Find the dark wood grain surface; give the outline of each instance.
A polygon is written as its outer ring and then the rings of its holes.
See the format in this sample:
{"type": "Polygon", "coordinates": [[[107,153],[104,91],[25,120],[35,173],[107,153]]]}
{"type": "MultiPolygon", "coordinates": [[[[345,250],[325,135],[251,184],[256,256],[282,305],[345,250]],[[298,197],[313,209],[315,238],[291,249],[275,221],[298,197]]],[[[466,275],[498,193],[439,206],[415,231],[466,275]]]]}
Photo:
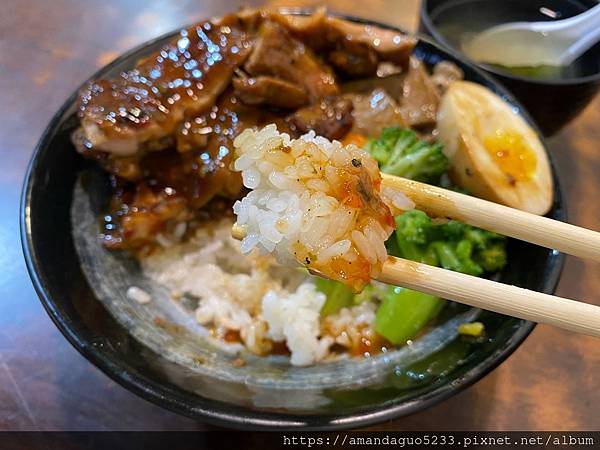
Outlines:
{"type": "MultiPolygon", "coordinates": [[[[0,24],[0,430],[204,430],[205,425],[166,411],[135,396],[109,379],[77,353],[58,332],[44,311],[31,285],[23,260],[18,229],[18,203],[24,171],[36,142],[49,119],[70,93],[96,70],[129,48],[184,24],[235,9],[242,3],[236,0],[173,1],[91,0],[3,0],[0,24]]],[[[600,428],[600,341],[539,325],[530,337],[509,360],[470,389],[426,411],[376,427],[387,429],[499,430],[584,430],[600,428]]],[[[600,99],[596,99],[578,119],[550,142],[550,150],[558,162],[572,223],[600,230],[600,99]]],[[[334,10],[384,21],[416,29],[418,2],[409,0],[347,1],[325,2],[334,10]]],[[[569,258],[557,294],[600,304],[600,265],[569,258]]],[[[323,3],[310,0],[269,2],[270,5],[317,5],[323,3]]]]}

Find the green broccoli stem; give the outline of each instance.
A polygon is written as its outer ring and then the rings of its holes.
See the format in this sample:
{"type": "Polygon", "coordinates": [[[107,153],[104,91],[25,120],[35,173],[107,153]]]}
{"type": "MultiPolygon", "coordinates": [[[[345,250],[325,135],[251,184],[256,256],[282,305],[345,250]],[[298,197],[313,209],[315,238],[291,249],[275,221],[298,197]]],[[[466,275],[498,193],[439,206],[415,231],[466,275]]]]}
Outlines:
{"type": "MultiPolygon", "coordinates": [[[[397,228],[393,236],[386,244],[388,254],[477,276],[482,274],[484,270],[493,271],[501,269],[506,262],[505,242],[501,236],[471,227],[457,221],[451,221],[444,225],[434,225],[432,221],[424,212],[413,210],[396,217],[397,228]]],[[[448,167],[448,160],[440,143],[432,144],[419,140],[415,131],[398,128],[385,128],[378,139],[371,139],[365,147],[379,163],[382,172],[419,181],[438,184],[448,167]]],[[[376,313],[375,330],[393,343],[401,343],[413,338],[439,311],[446,302],[442,299],[406,289],[390,287],[376,313]]]]}
{"type": "Polygon", "coordinates": [[[431,243],[430,246],[436,253],[438,257],[441,267],[450,270],[459,271],[461,265],[454,251],[451,247],[447,242],[439,241],[431,243]]]}
{"type": "Polygon", "coordinates": [[[343,308],[352,306],[354,303],[354,294],[348,286],[340,282],[320,278],[316,278],[315,283],[317,290],[325,294],[326,296],[326,300],[320,312],[323,317],[337,312],[343,308]]]}
{"type": "Polygon", "coordinates": [[[439,262],[438,256],[433,248],[429,246],[420,245],[406,239],[402,236],[396,233],[396,242],[400,257],[414,261],[424,263],[429,265],[438,266],[439,262]]]}
{"type": "Polygon", "coordinates": [[[377,162],[381,165],[385,164],[389,159],[389,155],[388,150],[381,146],[377,145],[373,145],[367,148],[369,152],[377,162]]]}
{"type": "Polygon", "coordinates": [[[377,311],[374,323],[374,330],[393,344],[403,344],[414,338],[423,327],[439,313],[445,301],[437,297],[408,289],[390,286],[383,297],[383,301],[377,311]]]}

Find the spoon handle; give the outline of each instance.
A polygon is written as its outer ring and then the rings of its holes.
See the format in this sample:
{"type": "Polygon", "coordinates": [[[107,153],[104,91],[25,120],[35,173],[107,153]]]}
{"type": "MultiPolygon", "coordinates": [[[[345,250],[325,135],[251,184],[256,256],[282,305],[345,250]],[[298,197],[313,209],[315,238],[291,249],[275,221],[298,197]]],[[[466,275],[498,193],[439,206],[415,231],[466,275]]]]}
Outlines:
{"type": "Polygon", "coordinates": [[[544,31],[549,31],[556,25],[556,31],[560,31],[564,35],[574,39],[585,36],[589,33],[596,31],[600,28],[600,4],[588,10],[575,16],[555,22],[556,23],[540,22],[539,25],[543,24],[547,26],[544,31]]]}
{"type": "Polygon", "coordinates": [[[573,24],[569,26],[569,30],[572,30],[574,41],[563,54],[560,59],[563,65],[569,65],[595,44],[600,41],[600,4],[583,13],[569,20],[574,20],[573,24]]]}

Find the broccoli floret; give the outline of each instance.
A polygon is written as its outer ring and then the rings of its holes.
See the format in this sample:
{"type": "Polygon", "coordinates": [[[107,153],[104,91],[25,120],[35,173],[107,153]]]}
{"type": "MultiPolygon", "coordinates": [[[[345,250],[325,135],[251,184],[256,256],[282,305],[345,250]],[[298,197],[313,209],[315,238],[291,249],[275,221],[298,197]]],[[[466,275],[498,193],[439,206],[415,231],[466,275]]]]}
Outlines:
{"type": "Polygon", "coordinates": [[[475,259],[485,271],[492,272],[496,272],[502,269],[506,264],[507,260],[507,256],[504,242],[496,242],[483,249],[478,251],[475,255],[475,259]]]}
{"type": "Polygon", "coordinates": [[[448,165],[448,159],[443,153],[441,144],[437,143],[432,144],[420,141],[414,131],[397,128],[385,128],[378,139],[371,139],[365,147],[378,162],[382,172],[415,180],[431,183],[439,183],[441,175],[446,172],[448,165]]]}
{"type": "Polygon", "coordinates": [[[434,250],[427,248],[433,228],[432,220],[423,212],[418,210],[412,210],[406,212],[401,215],[396,217],[396,223],[397,227],[395,232],[396,242],[396,246],[388,246],[388,250],[396,250],[399,256],[415,261],[426,263],[432,265],[437,265],[437,256],[434,250]]]}
{"type": "Polygon", "coordinates": [[[378,139],[370,139],[366,145],[365,149],[374,157],[380,165],[386,164],[389,159],[396,142],[398,141],[404,130],[397,128],[385,128],[378,139]]]}
{"type": "Polygon", "coordinates": [[[461,222],[455,220],[451,220],[444,225],[439,227],[440,231],[440,235],[443,236],[443,239],[448,239],[453,240],[460,239],[464,236],[468,226],[461,222]]]}
{"type": "Polygon", "coordinates": [[[483,270],[472,258],[472,244],[466,240],[462,240],[457,243],[453,242],[436,241],[430,245],[435,251],[441,267],[450,270],[477,276],[481,274],[483,270]]]}
{"type": "Polygon", "coordinates": [[[472,275],[477,276],[481,275],[485,270],[473,259],[473,243],[467,239],[463,239],[457,243],[455,251],[459,261],[460,261],[460,268],[457,270],[460,272],[472,275]]]}
{"type": "Polygon", "coordinates": [[[400,156],[396,158],[391,157],[389,161],[380,168],[385,173],[400,176],[414,180],[433,183],[437,183],[442,173],[446,172],[448,165],[448,161],[446,157],[443,153],[441,144],[428,144],[421,142],[417,142],[407,148],[405,152],[400,156]]]}
{"type": "MultiPolygon", "coordinates": [[[[411,210],[396,217],[397,228],[394,234],[386,243],[388,254],[472,275],[479,276],[485,271],[492,272],[502,269],[506,262],[505,240],[502,236],[472,227],[455,220],[436,226],[423,211],[411,210]]],[[[364,148],[378,161],[382,172],[432,184],[439,184],[449,165],[441,145],[421,142],[413,131],[397,128],[385,128],[378,139],[371,139],[364,148]]],[[[401,343],[414,337],[422,327],[436,316],[445,303],[442,299],[413,291],[390,286],[375,316],[375,330],[393,343],[401,343]]]]}
{"type": "Polygon", "coordinates": [[[427,214],[419,210],[410,210],[401,215],[396,217],[397,233],[401,235],[405,240],[421,244],[427,243],[428,239],[428,234],[432,226],[432,221],[427,215],[427,214]]]}
{"type": "Polygon", "coordinates": [[[494,272],[503,268],[506,262],[505,238],[500,235],[473,227],[453,220],[441,225],[434,225],[431,219],[422,211],[414,210],[404,213],[396,218],[395,245],[388,245],[388,251],[401,257],[472,275],[479,276],[485,271],[494,272]]]}
{"type": "Polygon", "coordinates": [[[473,243],[473,260],[482,267],[484,271],[491,272],[496,272],[502,269],[507,264],[506,242],[506,238],[496,233],[472,227],[467,227],[465,233],[465,238],[473,243]]]}
{"type": "Polygon", "coordinates": [[[465,231],[465,237],[471,241],[472,241],[477,249],[482,250],[488,247],[491,243],[496,242],[504,242],[505,239],[504,236],[488,231],[473,227],[466,226],[465,231]]]}

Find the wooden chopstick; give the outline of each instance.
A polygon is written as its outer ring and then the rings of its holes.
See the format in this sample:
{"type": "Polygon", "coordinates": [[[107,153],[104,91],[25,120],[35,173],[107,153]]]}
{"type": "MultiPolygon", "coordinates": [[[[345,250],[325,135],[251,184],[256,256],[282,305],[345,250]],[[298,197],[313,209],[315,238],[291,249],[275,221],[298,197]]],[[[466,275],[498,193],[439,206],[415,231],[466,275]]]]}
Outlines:
{"type": "Polygon", "coordinates": [[[417,208],[435,217],[445,217],[459,220],[468,224],[504,235],[583,258],[600,261],[600,233],[491,202],[445,189],[382,173],[382,184],[403,193],[415,203],[417,208]]]}
{"type": "Polygon", "coordinates": [[[529,290],[428,265],[390,256],[383,266],[381,274],[376,278],[382,282],[412,289],[468,305],[527,320],[551,325],[568,330],[592,336],[600,337],[600,307],[585,303],[529,290]]]}
{"type": "MultiPolygon", "coordinates": [[[[409,288],[465,304],[527,320],[548,324],[579,333],[600,337],[600,307],[572,300],[533,291],[424,264],[389,256],[382,268],[377,280],[389,284],[409,288]]],[[[232,236],[240,241],[247,234],[244,227],[235,224],[232,228],[232,236]]],[[[312,271],[315,275],[324,276],[322,273],[312,271]]]]}

